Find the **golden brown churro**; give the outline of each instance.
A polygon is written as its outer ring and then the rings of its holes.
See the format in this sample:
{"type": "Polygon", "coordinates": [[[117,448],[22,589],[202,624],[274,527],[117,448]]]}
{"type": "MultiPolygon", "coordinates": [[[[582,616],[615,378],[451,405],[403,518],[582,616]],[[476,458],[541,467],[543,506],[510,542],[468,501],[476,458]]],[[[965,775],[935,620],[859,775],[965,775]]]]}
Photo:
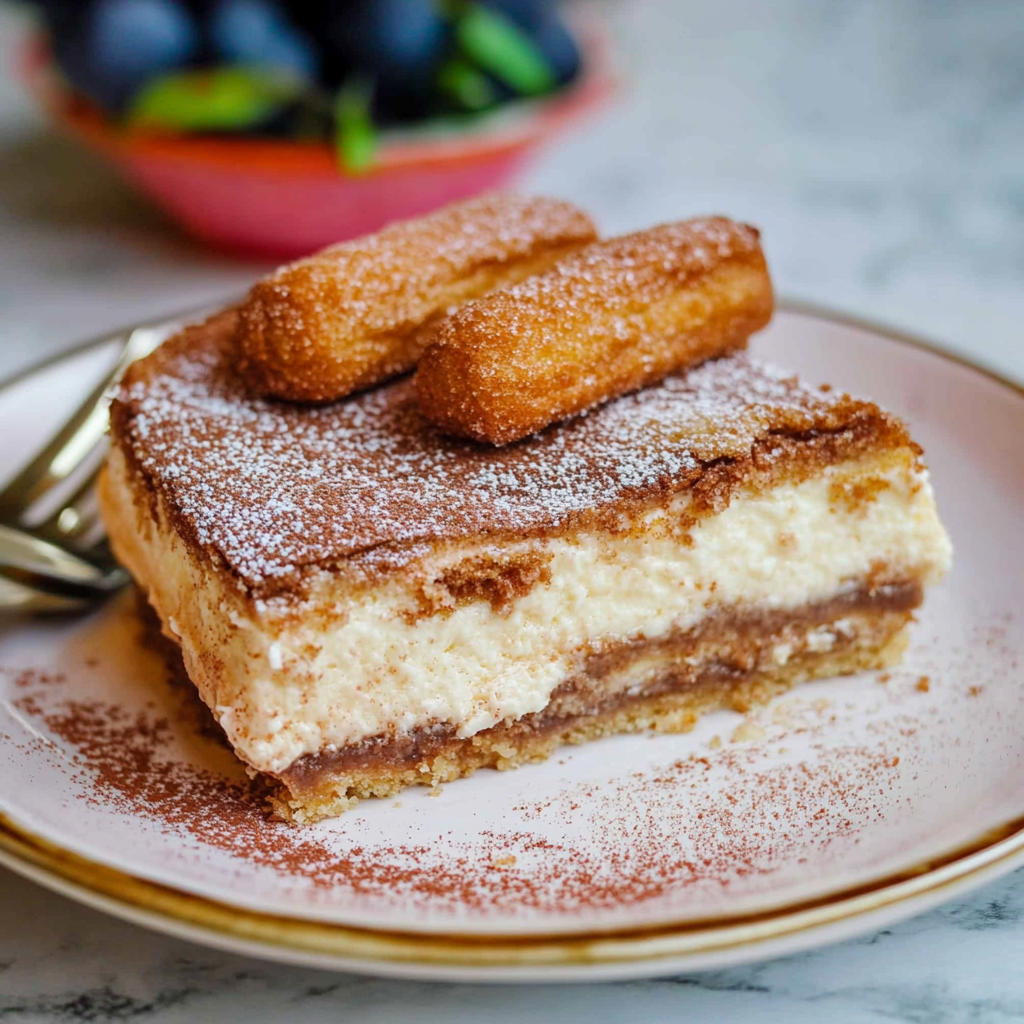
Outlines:
{"type": "Polygon", "coordinates": [[[257,393],[296,401],[323,402],[333,400],[413,368],[436,320],[463,303],[550,267],[554,262],[597,238],[589,215],[571,204],[553,199],[492,194],[448,207],[421,218],[391,225],[375,234],[336,245],[287,266],[255,285],[241,309],[237,338],[242,375],[257,393]]]}
{"type": "Polygon", "coordinates": [[[438,325],[416,373],[420,409],[444,432],[500,445],[509,443],[613,397],[644,387],[692,364],[744,347],[750,334],[768,324],[773,308],[772,287],[756,229],[718,216],[671,224],[591,245],[544,273],[471,303],[438,325]]]}

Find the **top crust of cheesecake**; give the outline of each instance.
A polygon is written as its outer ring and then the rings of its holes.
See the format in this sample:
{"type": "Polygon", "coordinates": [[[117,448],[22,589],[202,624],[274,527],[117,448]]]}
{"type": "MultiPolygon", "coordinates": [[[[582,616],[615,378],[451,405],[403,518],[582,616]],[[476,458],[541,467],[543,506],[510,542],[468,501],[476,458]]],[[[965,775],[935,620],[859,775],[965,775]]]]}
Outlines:
{"type": "Polygon", "coordinates": [[[111,410],[112,433],[138,483],[163,507],[180,536],[214,571],[230,573],[250,596],[261,599],[301,592],[310,574],[357,563],[365,570],[393,571],[437,544],[475,538],[557,534],[591,525],[628,531],[632,517],[686,489],[692,493],[696,511],[719,511],[743,481],[800,478],[865,451],[914,446],[901,422],[873,404],[823,388],[815,389],[742,353],[715,360],[500,450],[442,436],[421,416],[409,377],[321,408],[305,407],[251,397],[238,374],[232,339],[238,315],[232,309],[185,329],[127,372],[111,410]]]}

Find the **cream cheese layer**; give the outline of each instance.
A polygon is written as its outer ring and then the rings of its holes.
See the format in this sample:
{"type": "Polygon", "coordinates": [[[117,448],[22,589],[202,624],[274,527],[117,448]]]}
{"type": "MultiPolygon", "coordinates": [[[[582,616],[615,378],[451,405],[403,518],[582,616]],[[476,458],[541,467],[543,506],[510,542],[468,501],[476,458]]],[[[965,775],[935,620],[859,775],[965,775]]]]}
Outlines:
{"type": "Polygon", "coordinates": [[[949,566],[952,547],[937,515],[927,475],[909,458],[881,466],[870,459],[831,467],[812,478],[759,491],[738,491],[724,510],[681,530],[687,497],[648,514],[644,529],[613,533],[595,530],[502,546],[507,553],[542,552],[551,575],[500,611],[483,599],[423,615],[414,583],[450,569],[460,560],[500,549],[495,542],[451,548],[373,586],[322,585],[309,615],[240,599],[220,576],[204,571],[161,515],[155,522],[133,497],[133,485],[122,458],[114,454],[104,488],[105,515],[123,527],[112,531],[119,555],[146,589],[165,627],[181,644],[187,668],[239,755],[257,770],[278,774],[303,755],[334,749],[374,736],[445,723],[463,737],[543,709],[555,688],[579,668],[582,651],[642,636],[649,639],[692,626],[722,608],[797,609],[856,588],[883,568],[887,578],[935,582],[949,566]]]}

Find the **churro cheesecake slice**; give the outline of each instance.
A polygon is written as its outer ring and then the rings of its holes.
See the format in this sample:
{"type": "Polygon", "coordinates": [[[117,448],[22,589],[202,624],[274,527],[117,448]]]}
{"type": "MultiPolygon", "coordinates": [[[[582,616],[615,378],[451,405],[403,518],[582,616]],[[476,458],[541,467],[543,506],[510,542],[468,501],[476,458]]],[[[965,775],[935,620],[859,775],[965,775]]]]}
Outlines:
{"type": "Polygon", "coordinates": [[[409,377],[323,407],[300,406],[253,397],[237,373],[234,311],[185,330],[128,372],[112,407],[112,451],[102,484],[102,508],[114,549],[148,596],[167,635],[179,644],[187,671],[242,762],[273,781],[276,813],[299,822],[339,814],[360,798],[392,795],[409,785],[448,782],[484,766],[507,768],[544,758],[561,745],[640,729],[684,730],[711,708],[746,708],[804,680],[889,665],[900,656],[913,610],[950,563],[951,547],[938,517],[920,451],[902,422],[870,402],[809,386],[740,352],[712,360],[502,449],[444,436],[422,415],[409,377]]]}

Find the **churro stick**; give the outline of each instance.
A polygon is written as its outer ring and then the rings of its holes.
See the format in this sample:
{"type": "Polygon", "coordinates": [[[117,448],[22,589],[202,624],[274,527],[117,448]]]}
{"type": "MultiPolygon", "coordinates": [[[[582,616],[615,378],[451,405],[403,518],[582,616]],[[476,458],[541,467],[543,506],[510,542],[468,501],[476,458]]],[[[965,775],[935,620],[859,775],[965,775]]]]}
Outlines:
{"type": "Polygon", "coordinates": [[[694,363],[744,347],[750,334],[768,324],[773,308],[772,287],[756,229],[721,218],[707,218],[666,225],[592,245],[558,263],[547,272],[475,301],[439,324],[421,360],[415,377],[421,411],[444,432],[498,445],[509,443],[611,398],[651,384],[694,363]]]}
{"type": "Polygon", "coordinates": [[[255,285],[241,309],[236,338],[242,375],[257,393],[296,401],[321,402],[333,400],[413,368],[436,320],[464,303],[550,267],[554,262],[597,238],[589,215],[571,204],[553,199],[493,194],[444,208],[423,218],[393,224],[375,234],[343,243],[286,266],[255,285]]]}

